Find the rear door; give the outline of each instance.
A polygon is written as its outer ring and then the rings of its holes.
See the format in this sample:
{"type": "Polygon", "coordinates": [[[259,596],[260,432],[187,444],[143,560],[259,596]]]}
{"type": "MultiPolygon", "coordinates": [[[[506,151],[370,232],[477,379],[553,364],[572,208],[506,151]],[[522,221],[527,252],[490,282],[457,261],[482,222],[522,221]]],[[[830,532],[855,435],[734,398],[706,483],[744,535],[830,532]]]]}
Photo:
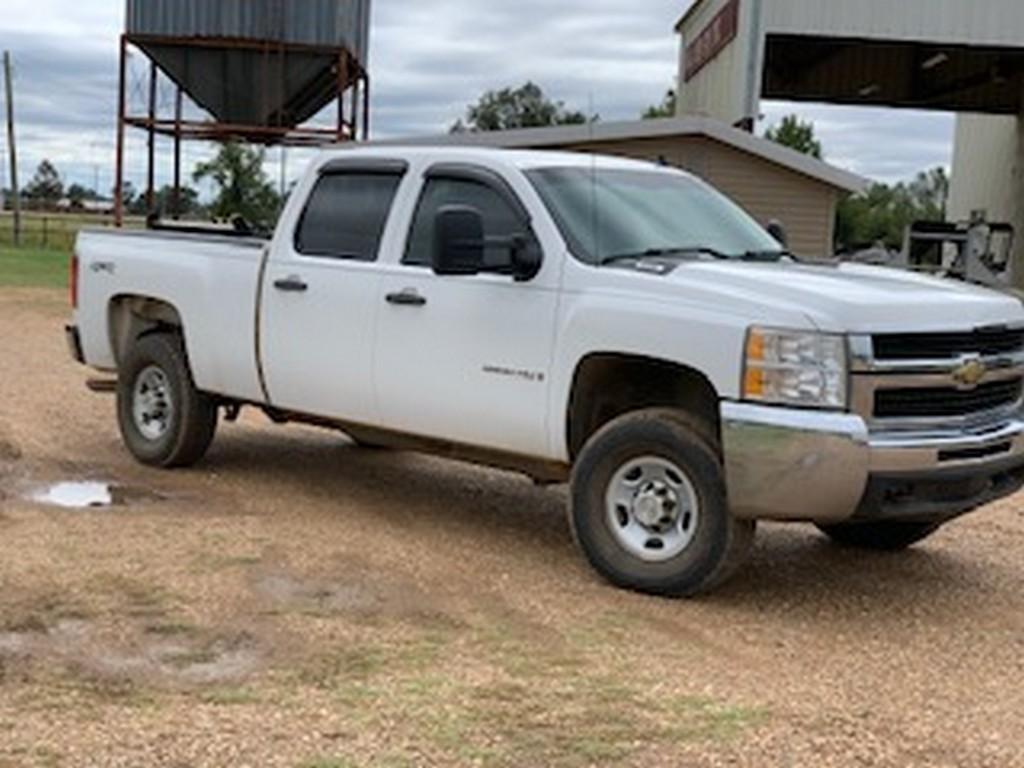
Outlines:
{"type": "Polygon", "coordinates": [[[263,302],[259,334],[266,388],[273,406],[312,415],[373,424],[376,418],[372,373],[376,302],[381,275],[377,262],[386,236],[391,210],[407,167],[401,161],[340,161],[327,165],[313,184],[292,236],[278,238],[269,260],[263,284],[263,302]]]}
{"type": "Polygon", "coordinates": [[[380,318],[375,373],[382,425],[394,430],[533,457],[547,455],[547,399],[560,274],[549,258],[533,280],[521,283],[502,271],[511,264],[509,249],[487,247],[485,260],[492,272],[468,277],[437,276],[430,268],[437,210],[448,205],[469,205],[482,212],[487,238],[525,237],[528,247],[544,250],[521,198],[507,181],[493,172],[478,167],[441,165],[427,172],[400,264],[388,264],[378,294],[380,318]]]}

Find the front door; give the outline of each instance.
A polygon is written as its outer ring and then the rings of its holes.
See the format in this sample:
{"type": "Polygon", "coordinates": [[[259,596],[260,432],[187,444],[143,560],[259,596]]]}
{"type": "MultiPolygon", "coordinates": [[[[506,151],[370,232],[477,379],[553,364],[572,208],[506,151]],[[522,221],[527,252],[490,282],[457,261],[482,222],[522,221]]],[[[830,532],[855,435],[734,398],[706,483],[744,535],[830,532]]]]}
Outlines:
{"type": "Polygon", "coordinates": [[[528,456],[547,456],[547,418],[550,356],[552,352],[558,292],[547,280],[516,282],[506,269],[512,263],[509,248],[488,247],[486,253],[487,273],[466,277],[441,277],[430,270],[434,237],[434,219],[441,206],[469,205],[483,213],[486,237],[507,240],[513,236],[526,236],[529,248],[541,248],[508,185],[492,186],[477,176],[465,177],[453,172],[450,176],[429,174],[417,206],[402,263],[387,266],[378,291],[380,314],[375,379],[382,424],[399,431],[528,456]]]}
{"type": "Polygon", "coordinates": [[[377,261],[388,218],[403,174],[395,171],[350,171],[342,169],[322,174],[312,189],[291,243],[276,243],[265,274],[259,335],[265,381],[271,403],[277,408],[353,422],[374,423],[377,416],[373,394],[372,369],[376,299],[381,275],[377,261]]]}

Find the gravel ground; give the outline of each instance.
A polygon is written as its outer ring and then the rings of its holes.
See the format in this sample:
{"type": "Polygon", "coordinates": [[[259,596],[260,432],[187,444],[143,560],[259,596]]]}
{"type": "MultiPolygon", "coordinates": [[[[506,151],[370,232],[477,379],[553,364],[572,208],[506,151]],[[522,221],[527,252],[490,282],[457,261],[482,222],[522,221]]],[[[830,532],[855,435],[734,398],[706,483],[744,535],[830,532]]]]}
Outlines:
{"type": "Polygon", "coordinates": [[[356,449],[329,432],[271,426],[254,413],[223,427],[207,462],[195,470],[164,474],[135,466],[119,445],[111,398],[84,390],[85,371],[68,362],[60,332],[66,309],[55,291],[0,290],[0,766],[278,766],[324,768],[371,765],[648,766],[1024,766],[1024,501],[1017,497],[950,526],[924,546],[897,557],[837,551],[807,527],[763,526],[754,558],[733,583],[713,596],[692,603],[650,599],[610,589],[597,580],[572,547],[561,491],[538,489],[519,477],[411,455],[356,449]],[[121,506],[67,512],[28,500],[34,492],[64,479],[118,482],[121,506]]]}

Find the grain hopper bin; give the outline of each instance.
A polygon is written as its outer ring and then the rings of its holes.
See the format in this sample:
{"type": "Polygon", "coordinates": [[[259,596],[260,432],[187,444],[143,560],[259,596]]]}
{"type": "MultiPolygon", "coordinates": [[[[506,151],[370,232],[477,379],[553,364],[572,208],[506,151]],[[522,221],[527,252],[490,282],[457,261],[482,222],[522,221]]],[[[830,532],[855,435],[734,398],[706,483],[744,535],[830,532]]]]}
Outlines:
{"type": "Polygon", "coordinates": [[[156,136],[172,137],[175,147],[175,189],[180,185],[181,140],[241,141],[266,145],[313,145],[364,138],[368,135],[369,76],[367,70],[371,0],[126,0],[125,32],[122,37],[117,181],[121,200],[125,127],[137,127],[149,133],[148,198],[153,199],[156,136]],[[128,59],[131,48],[143,54],[149,66],[148,104],[141,114],[129,113],[128,59]],[[176,92],[174,115],[158,115],[157,81],[162,78],[172,82],[176,92]],[[310,126],[309,121],[336,101],[337,117],[330,126],[310,126]],[[204,114],[203,119],[185,119],[182,103],[186,98],[204,114]]]}

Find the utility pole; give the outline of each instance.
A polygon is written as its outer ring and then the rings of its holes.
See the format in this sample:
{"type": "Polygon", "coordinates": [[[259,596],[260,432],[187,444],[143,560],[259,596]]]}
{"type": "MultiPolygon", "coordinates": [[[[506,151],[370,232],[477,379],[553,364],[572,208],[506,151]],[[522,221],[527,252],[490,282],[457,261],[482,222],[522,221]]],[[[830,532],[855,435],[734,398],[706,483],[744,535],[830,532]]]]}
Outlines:
{"type": "Polygon", "coordinates": [[[13,78],[10,51],[4,51],[4,66],[6,90],[7,125],[12,201],[13,219],[14,223],[13,240],[15,246],[20,245],[21,235],[21,225],[20,194],[18,181],[13,96],[13,78]]]}

